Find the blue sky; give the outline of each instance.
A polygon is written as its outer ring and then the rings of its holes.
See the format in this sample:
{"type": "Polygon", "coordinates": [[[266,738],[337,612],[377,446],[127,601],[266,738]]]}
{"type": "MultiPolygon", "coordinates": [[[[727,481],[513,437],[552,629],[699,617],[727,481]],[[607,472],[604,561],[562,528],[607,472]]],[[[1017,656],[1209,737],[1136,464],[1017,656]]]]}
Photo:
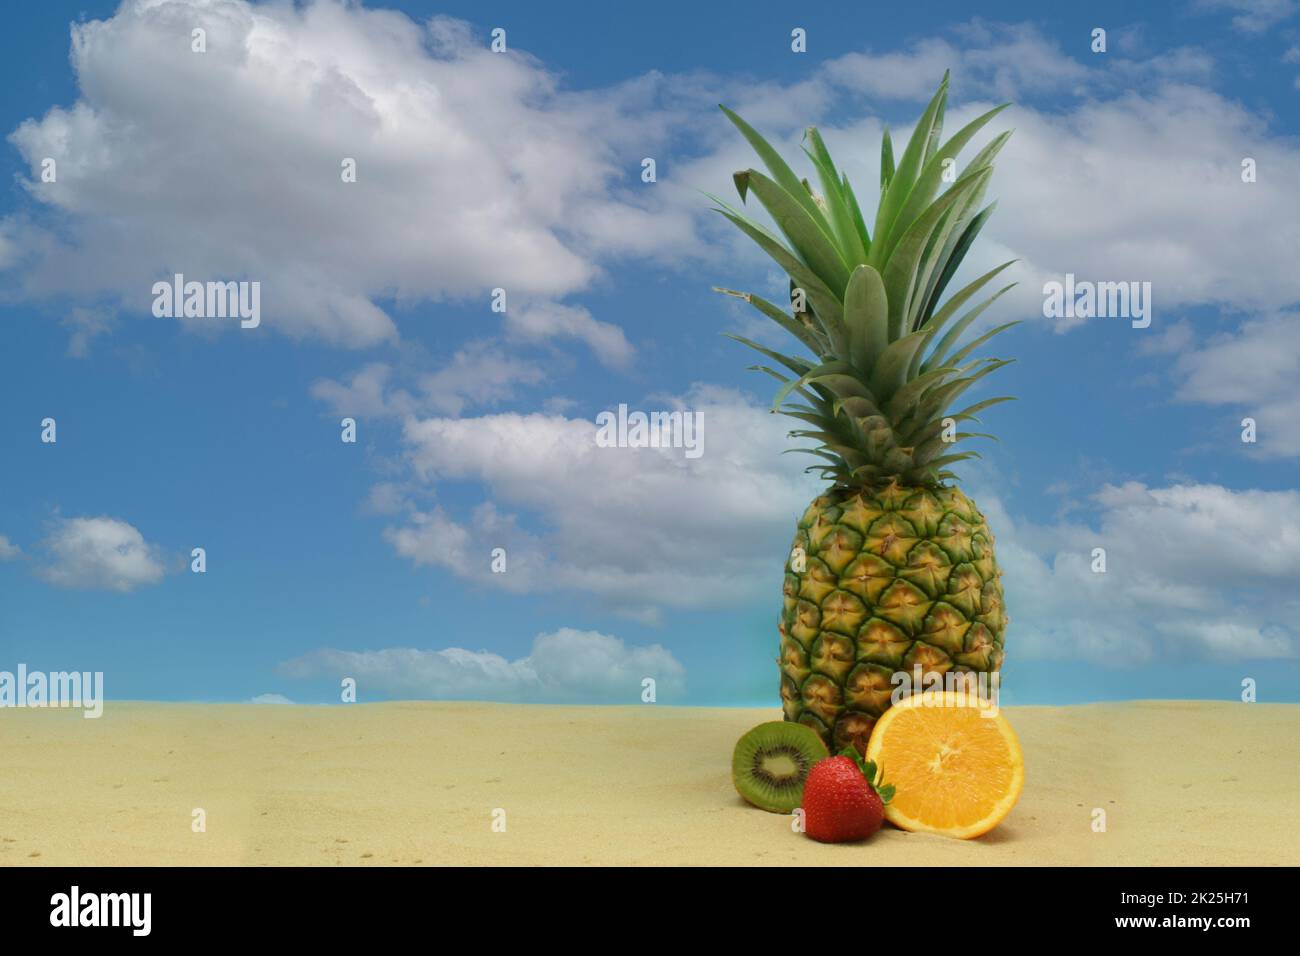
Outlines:
{"type": "Polygon", "coordinates": [[[1300,544],[1297,247],[1300,243],[1300,14],[1288,3],[1092,4],[1087,12],[1046,13],[1033,4],[911,5],[884,19],[755,3],[744,17],[705,6],[663,4],[628,19],[604,5],[456,4],[262,6],[197,1],[160,4],[41,3],[9,14],[0,87],[0,322],[0,668],[103,670],[110,698],[234,700],[275,693],[302,702],[336,701],[339,673],[357,675],[361,699],[417,696],[637,702],[643,674],[657,675],[665,703],[776,704],[775,623],[784,548],[814,484],[782,450],[786,425],[765,413],[771,392],[724,330],[775,338],[711,285],[773,293],[780,280],[759,253],[725,230],[699,191],[730,193],[730,172],[754,161],[714,105],[726,101],[792,154],[803,126],[816,123],[864,196],[873,198],[880,123],[905,132],[947,68],[952,70],[951,124],[1005,99],[1014,135],[990,187],[1000,204],[970,269],[1018,256],[1018,288],[989,320],[1026,319],[996,350],[1018,359],[985,394],[1018,395],[985,419],[1002,440],[962,477],[997,532],[1011,615],[1004,691],[1012,704],[1154,697],[1235,698],[1249,676],[1264,700],[1300,700],[1300,544]],[[706,453],[695,463],[664,451],[590,448],[596,414],[619,405],[703,411],[706,453]],[[263,325],[153,317],[151,284],[172,274],[262,282],[263,325]],[[1068,272],[1095,281],[1151,281],[1152,327],[1112,318],[1070,322],[1042,317],[1042,284],[1068,272]],[[487,51],[492,28],[506,28],[509,55],[487,51]],[[208,29],[208,53],[189,51],[191,26],[208,29]],[[206,548],[208,573],[188,572],[190,548],[206,548]],[[357,444],[338,440],[344,414],[359,422],[357,444]],[[358,182],[340,182],[342,156],[358,158],[358,182]],[[507,547],[507,573],[488,571],[493,546],[507,547]],[[790,52],[791,28],[807,29],[808,53],[790,52]],[[1109,552],[1105,576],[1087,568],[1096,546],[1109,552]],[[58,420],[58,443],[40,443],[43,418],[58,420]],[[493,287],[508,290],[507,314],[489,310],[493,287]],[[1258,442],[1239,440],[1244,416],[1257,419],[1258,442]],[[45,156],[57,158],[57,182],[39,182],[45,156]],[[1107,53],[1088,49],[1096,26],[1107,28],[1107,53]],[[656,158],[658,183],[640,181],[645,156],[656,158]],[[1256,160],[1257,182],[1241,182],[1242,158],[1256,160]]]}

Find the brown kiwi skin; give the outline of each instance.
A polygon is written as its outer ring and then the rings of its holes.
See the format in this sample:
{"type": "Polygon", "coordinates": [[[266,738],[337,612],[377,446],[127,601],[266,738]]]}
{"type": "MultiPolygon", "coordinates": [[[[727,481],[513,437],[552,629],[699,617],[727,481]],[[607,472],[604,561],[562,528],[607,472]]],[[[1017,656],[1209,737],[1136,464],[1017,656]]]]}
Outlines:
{"type": "Polygon", "coordinates": [[[740,796],[754,806],[772,813],[790,813],[799,806],[802,800],[802,785],[814,764],[830,755],[827,747],[815,730],[798,723],[783,721],[773,721],[756,726],[740,738],[733,753],[732,769],[733,783],[740,796]],[[773,740],[765,745],[768,749],[792,748],[794,755],[803,763],[802,778],[799,786],[779,795],[762,792],[756,784],[747,793],[745,785],[752,779],[748,775],[752,769],[754,744],[749,738],[759,734],[773,735],[773,740]]]}

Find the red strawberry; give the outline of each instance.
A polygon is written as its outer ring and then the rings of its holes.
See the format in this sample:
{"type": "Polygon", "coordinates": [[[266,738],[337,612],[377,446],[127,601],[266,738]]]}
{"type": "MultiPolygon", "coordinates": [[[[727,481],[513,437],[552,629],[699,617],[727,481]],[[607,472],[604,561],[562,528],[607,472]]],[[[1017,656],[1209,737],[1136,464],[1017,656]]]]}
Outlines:
{"type": "Polygon", "coordinates": [[[877,770],[872,762],[864,762],[855,749],[848,748],[840,756],[825,758],[814,765],[805,784],[802,803],[806,835],[821,842],[834,843],[862,840],[874,834],[882,826],[884,805],[892,798],[894,787],[878,784],[877,770]]]}

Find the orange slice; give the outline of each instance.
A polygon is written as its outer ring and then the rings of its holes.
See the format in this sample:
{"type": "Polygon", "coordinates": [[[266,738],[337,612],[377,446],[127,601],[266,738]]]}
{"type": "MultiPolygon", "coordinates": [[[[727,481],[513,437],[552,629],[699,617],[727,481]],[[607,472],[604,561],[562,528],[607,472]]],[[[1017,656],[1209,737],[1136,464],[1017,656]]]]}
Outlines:
{"type": "Polygon", "coordinates": [[[976,698],[948,691],[935,691],[909,697],[887,710],[874,727],[866,749],[866,757],[882,768],[885,783],[894,785],[897,794],[885,808],[885,818],[900,828],[968,839],[987,833],[1007,816],[1019,798],[1024,782],[1023,755],[1016,735],[1002,713],[978,706],[976,698]]]}

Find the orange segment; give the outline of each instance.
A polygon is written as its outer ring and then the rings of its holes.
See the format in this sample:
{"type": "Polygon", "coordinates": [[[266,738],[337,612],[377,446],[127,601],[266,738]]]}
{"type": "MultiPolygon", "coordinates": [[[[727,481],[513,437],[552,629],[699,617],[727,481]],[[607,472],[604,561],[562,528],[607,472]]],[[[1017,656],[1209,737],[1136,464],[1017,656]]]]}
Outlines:
{"type": "Polygon", "coordinates": [[[1002,713],[977,706],[975,698],[947,691],[915,695],[888,709],[875,725],[865,755],[883,769],[884,783],[895,785],[896,795],[885,808],[886,819],[905,830],[931,832],[968,840],[988,832],[1006,817],[1019,798],[1024,782],[1023,755],[1016,735],[1002,713]]]}

